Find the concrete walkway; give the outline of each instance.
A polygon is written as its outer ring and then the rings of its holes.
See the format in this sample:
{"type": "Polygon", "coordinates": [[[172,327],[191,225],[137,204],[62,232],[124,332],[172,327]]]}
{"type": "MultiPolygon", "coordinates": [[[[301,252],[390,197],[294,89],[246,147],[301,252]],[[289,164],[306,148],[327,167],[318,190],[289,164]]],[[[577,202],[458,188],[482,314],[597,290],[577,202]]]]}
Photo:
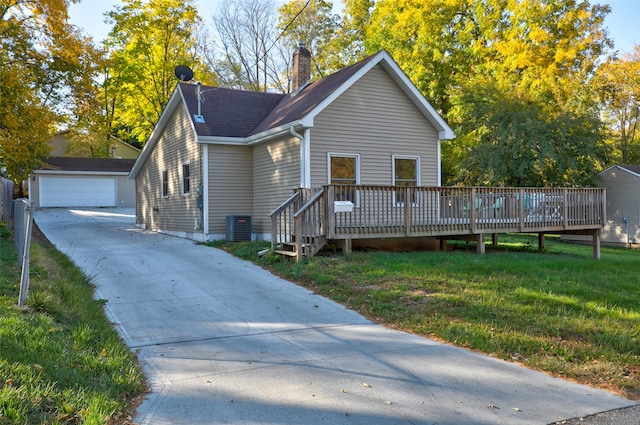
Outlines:
{"type": "Polygon", "coordinates": [[[375,325],[352,311],[221,251],[178,238],[135,229],[132,210],[72,210],[53,209],[36,211],[36,222],[44,234],[91,277],[97,288],[95,297],[108,300],[106,311],[129,347],[137,352],[153,391],[138,409],[136,423],[158,425],[193,424],[397,424],[543,424],[633,405],[630,401],[600,390],[567,382],[506,362],[416,336],[375,325]]]}

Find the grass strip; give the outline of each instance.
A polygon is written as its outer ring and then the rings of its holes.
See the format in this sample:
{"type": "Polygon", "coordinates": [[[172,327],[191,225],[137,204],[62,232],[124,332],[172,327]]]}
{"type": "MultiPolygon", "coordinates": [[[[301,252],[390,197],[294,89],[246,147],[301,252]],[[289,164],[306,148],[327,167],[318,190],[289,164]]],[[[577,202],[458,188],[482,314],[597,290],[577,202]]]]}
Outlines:
{"type": "Polygon", "coordinates": [[[145,392],[146,384],[136,358],[128,349],[107,319],[103,309],[104,301],[93,299],[94,289],[89,279],[64,255],[48,244],[33,240],[31,254],[30,290],[26,309],[17,308],[20,277],[16,264],[16,256],[13,241],[4,236],[0,241],[0,424],[61,424],[72,423],[91,424],[128,423],[127,412],[133,407],[135,398],[145,392]]]}
{"type": "Polygon", "coordinates": [[[488,246],[487,256],[475,254],[475,245],[453,244],[453,251],[394,252],[364,251],[345,255],[326,253],[298,263],[271,253],[260,257],[256,253],[269,245],[262,242],[231,243],[215,242],[209,244],[256,263],[280,276],[355,310],[372,320],[390,327],[442,340],[582,383],[616,392],[631,399],[640,399],[640,276],[638,272],[639,251],[602,247],[602,260],[593,260],[591,247],[560,242],[559,238],[547,236],[545,252],[537,252],[537,237],[528,235],[503,235],[497,247],[488,246]]]}

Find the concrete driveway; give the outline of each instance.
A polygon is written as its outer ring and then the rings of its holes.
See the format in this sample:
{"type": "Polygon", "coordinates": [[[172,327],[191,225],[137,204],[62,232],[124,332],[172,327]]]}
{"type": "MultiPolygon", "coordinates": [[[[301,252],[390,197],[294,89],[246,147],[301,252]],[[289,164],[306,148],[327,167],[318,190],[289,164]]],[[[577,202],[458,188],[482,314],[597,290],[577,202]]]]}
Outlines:
{"type": "Polygon", "coordinates": [[[105,309],[130,348],[137,352],[153,391],[138,409],[136,423],[157,425],[214,424],[543,424],[633,405],[629,400],[586,386],[578,385],[509,363],[420,337],[375,325],[352,311],[221,251],[179,238],[143,231],[134,227],[133,210],[74,210],[53,209],[37,211],[35,219],[43,233],[91,277],[97,288],[95,297],[108,300],[105,309]]]}

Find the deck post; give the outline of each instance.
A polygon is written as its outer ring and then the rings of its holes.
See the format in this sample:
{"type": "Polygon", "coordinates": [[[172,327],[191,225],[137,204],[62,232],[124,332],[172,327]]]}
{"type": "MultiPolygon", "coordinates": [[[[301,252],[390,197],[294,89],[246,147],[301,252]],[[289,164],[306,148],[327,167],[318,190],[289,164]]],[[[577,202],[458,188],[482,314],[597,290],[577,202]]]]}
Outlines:
{"type": "Polygon", "coordinates": [[[275,216],[271,216],[271,250],[275,250],[277,244],[277,240],[276,233],[278,231],[277,228],[276,220],[279,219],[275,216]]]}
{"type": "Polygon", "coordinates": [[[538,233],[538,251],[543,251],[545,247],[545,234],[543,233],[538,233]]]}
{"type": "Polygon", "coordinates": [[[410,236],[411,224],[411,200],[412,192],[410,187],[404,187],[404,224],[405,228],[404,230],[405,236],[410,236]]]}
{"type": "Polygon", "coordinates": [[[471,189],[471,197],[469,211],[470,209],[470,217],[471,233],[475,234],[476,232],[476,207],[475,209],[476,203],[476,189],[475,187],[471,189]]]}
{"type": "Polygon", "coordinates": [[[567,188],[563,188],[563,211],[562,210],[563,217],[563,228],[567,230],[569,218],[568,216],[569,214],[568,197],[568,192],[567,188]]]}
{"type": "Polygon", "coordinates": [[[326,206],[325,210],[327,215],[327,224],[326,235],[328,239],[334,239],[335,237],[336,222],[334,208],[335,192],[335,188],[332,184],[326,187],[325,194],[325,200],[326,206]]]}
{"type": "Polygon", "coordinates": [[[525,205],[524,198],[525,193],[523,189],[519,189],[519,197],[518,202],[519,206],[518,210],[519,216],[518,215],[520,232],[524,232],[524,209],[525,205]]]}
{"type": "Polygon", "coordinates": [[[303,254],[302,226],[302,217],[298,217],[294,218],[294,223],[296,254],[296,261],[299,262],[302,260],[303,254]]]}
{"type": "Polygon", "coordinates": [[[601,258],[600,245],[600,230],[598,229],[599,230],[594,230],[593,235],[593,255],[594,259],[599,259],[601,258]]]}
{"type": "Polygon", "coordinates": [[[352,252],[352,240],[353,239],[350,238],[342,240],[342,246],[343,254],[351,254],[352,252]]]}
{"type": "Polygon", "coordinates": [[[493,233],[492,236],[492,246],[494,246],[494,247],[498,245],[498,233],[493,233]]]}
{"type": "Polygon", "coordinates": [[[477,236],[477,253],[480,255],[484,255],[485,253],[485,247],[484,238],[484,234],[480,233],[482,234],[475,235],[477,236]]]}

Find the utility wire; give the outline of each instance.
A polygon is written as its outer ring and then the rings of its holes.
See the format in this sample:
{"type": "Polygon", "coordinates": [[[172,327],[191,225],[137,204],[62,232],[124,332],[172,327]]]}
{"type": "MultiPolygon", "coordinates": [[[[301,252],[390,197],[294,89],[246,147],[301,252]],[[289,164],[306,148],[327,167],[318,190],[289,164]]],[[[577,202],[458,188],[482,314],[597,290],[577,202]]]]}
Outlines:
{"type": "Polygon", "coordinates": [[[311,1],[312,0],[307,0],[305,4],[304,5],[291,20],[285,27],[274,41],[270,47],[266,50],[264,55],[257,62],[261,62],[267,55],[270,51],[282,37],[284,34],[290,27],[300,15],[309,5],[311,1]]]}

